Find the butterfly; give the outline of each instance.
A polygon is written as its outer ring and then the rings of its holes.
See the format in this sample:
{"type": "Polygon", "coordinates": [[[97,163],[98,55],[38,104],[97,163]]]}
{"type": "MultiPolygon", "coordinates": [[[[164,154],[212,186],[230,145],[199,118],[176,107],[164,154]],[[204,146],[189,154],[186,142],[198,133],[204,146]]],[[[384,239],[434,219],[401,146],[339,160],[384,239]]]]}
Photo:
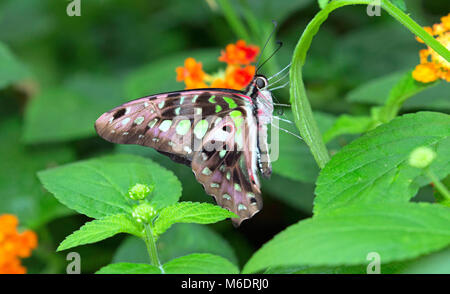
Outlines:
{"type": "Polygon", "coordinates": [[[257,73],[244,91],[216,88],[195,89],[163,93],[140,98],[116,107],[100,116],[95,123],[95,129],[100,136],[110,142],[122,144],[134,144],[151,147],[175,161],[190,166],[198,182],[202,184],[207,194],[213,196],[217,204],[235,213],[238,217],[231,220],[236,227],[244,220],[250,218],[262,209],[261,187],[258,172],[269,179],[272,170],[269,154],[267,127],[271,122],[274,107],[271,93],[268,89],[268,78],[257,73]]]}

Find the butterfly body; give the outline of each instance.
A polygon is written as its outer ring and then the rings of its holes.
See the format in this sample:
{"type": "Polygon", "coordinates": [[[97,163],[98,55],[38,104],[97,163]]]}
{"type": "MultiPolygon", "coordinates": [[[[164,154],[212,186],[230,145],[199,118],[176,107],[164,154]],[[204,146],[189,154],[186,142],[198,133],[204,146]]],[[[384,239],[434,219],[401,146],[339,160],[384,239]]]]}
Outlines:
{"type": "Polygon", "coordinates": [[[168,156],[173,160],[191,166],[196,178],[204,187],[206,192],[214,197],[217,204],[237,214],[239,218],[233,219],[233,223],[238,225],[245,219],[250,218],[262,208],[262,202],[258,172],[267,177],[271,175],[271,166],[268,154],[267,125],[271,122],[273,109],[272,95],[266,90],[267,82],[264,76],[256,75],[245,91],[212,88],[187,90],[153,95],[128,102],[105,113],[98,118],[95,124],[96,131],[103,138],[113,143],[136,144],[151,147],[168,156]]]}

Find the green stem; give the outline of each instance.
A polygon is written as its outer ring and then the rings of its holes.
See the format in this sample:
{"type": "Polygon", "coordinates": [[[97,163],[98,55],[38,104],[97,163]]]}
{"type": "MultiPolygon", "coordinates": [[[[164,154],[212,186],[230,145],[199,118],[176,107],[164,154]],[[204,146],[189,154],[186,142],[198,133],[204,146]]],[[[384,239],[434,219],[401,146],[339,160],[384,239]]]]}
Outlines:
{"type": "Polygon", "coordinates": [[[400,9],[394,5],[390,1],[382,0],[381,6],[394,18],[402,24],[409,30],[416,35],[422,40],[430,47],[445,59],[450,62],[450,51],[427,32],[411,18],[400,9]]]}
{"type": "MultiPolygon", "coordinates": [[[[316,122],[313,116],[312,110],[308,99],[302,78],[302,68],[305,62],[307,52],[310,47],[313,38],[318,31],[321,25],[327,18],[330,13],[338,8],[349,5],[368,5],[373,4],[373,0],[336,0],[331,2],[324,8],[314,16],[305,29],[296,46],[293,55],[290,76],[291,85],[290,92],[292,108],[296,124],[305,141],[308,145],[319,167],[322,169],[329,160],[329,155],[316,122]]],[[[388,13],[424,41],[430,47],[446,59],[450,61],[450,52],[407,15],[394,5],[386,0],[382,0],[381,5],[388,13]]]]}
{"type": "Polygon", "coordinates": [[[446,201],[450,201],[450,192],[449,192],[444,184],[442,184],[438,177],[429,169],[425,169],[425,173],[428,177],[433,183],[435,187],[439,192],[445,199],[446,201]]]}
{"type": "Polygon", "coordinates": [[[144,240],[146,244],[147,250],[150,258],[151,264],[160,268],[161,266],[158,256],[155,239],[150,224],[144,224],[145,232],[145,236],[144,240]]]}

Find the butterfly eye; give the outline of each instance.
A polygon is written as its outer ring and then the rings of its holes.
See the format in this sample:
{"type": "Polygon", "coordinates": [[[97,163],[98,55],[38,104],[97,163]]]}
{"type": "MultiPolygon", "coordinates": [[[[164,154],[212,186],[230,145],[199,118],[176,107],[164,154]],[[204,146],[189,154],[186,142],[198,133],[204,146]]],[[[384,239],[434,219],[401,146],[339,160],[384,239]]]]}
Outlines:
{"type": "Polygon", "coordinates": [[[256,86],[260,89],[265,88],[267,84],[266,80],[263,78],[260,77],[256,79],[256,86]]]}

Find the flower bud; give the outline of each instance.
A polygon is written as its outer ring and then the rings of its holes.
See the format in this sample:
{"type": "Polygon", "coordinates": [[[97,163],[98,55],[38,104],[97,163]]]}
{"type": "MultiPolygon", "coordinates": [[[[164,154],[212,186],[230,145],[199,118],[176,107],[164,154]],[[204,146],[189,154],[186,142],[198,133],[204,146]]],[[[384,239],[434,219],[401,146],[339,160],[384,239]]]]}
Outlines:
{"type": "Polygon", "coordinates": [[[136,200],[144,200],[153,190],[154,186],[152,185],[139,184],[135,184],[134,186],[129,189],[128,194],[131,199],[136,200]]]}
{"type": "Polygon", "coordinates": [[[409,162],[410,166],[418,168],[424,168],[430,165],[433,160],[435,159],[436,155],[436,154],[431,148],[427,147],[418,147],[411,152],[409,158],[409,162]]]}
{"type": "Polygon", "coordinates": [[[150,223],[152,219],[156,214],[156,212],[153,207],[148,202],[144,202],[133,208],[132,215],[138,222],[150,223]]]}

